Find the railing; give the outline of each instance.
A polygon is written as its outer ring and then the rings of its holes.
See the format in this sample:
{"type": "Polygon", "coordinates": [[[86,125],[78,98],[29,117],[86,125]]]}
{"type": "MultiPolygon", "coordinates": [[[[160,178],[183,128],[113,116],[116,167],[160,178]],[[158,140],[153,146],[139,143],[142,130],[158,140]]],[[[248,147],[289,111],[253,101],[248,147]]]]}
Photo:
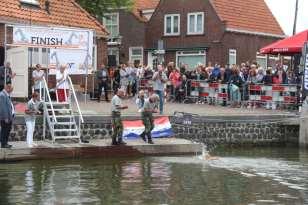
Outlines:
{"type": "MultiPolygon", "coordinates": [[[[52,114],[54,122],[57,122],[57,118],[56,117],[54,108],[52,102],[49,91],[47,83],[45,77],[43,77],[43,78],[39,85],[40,85],[40,101],[42,101],[46,102],[46,94],[47,96],[47,101],[50,105],[50,107],[52,114]],[[43,98],[42,100],[42,97],[42,90],[44,90],[43,95],[44,93],[43,98]],[[42,85],[43,82],[43,87],[42,85]]],[[[48,112],[48,110],[45,111],[48,112]]]]}
{"type": "Polygon", "coordinates": [[[84,123],[83,115],[82,114],[79,104],[76,94],[71,78],[68,76],[67,78],[69,82],[69,85],[71,89],[73,96],[73,98],[76,104],[79,117],[81,119],[81,123],[84,123]]]}
{"type": "MultiPolygon", "coordinates": [[[[79,104],[76,94],[75,89],[72,82],[71,78],[68,75],[67,79],[69,83],[70,90],[72,91],[73,99],[74,100],[76,104],[79,117],[78,120],[78,129],[77,129],[79,137],[81,137],[81,131],[80,133],[81,127],[81,123],[84,123],[83,115],[82,114],[79,104]]],[[[73,102],[71,102],[72,100],[70,96],[70,98],[70,104],[73,102]]],[[[65,89],[65,96],[67,96],[66,91],[65,89]]]]}

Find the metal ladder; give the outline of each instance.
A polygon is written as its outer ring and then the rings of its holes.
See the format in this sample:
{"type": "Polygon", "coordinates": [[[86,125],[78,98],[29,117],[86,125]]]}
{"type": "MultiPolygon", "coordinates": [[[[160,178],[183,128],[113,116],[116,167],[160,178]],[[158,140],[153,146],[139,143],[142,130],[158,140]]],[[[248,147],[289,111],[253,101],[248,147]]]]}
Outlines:
{"type": "Polygon", "coordinates": [[[68,76],[69,91],[70,95],[68,98],[67,102],[58,102],[58,97],[56,101],[52,101],[50,96],[48,86],[47,88],[47,83],[45,78],[43,78],[43,82],[44,86],[40,86],[44,89],[43,96],[40,96],[42,103],[43,101],[44,113],[44,140],[45,138],[45,133],[46,133],[45,129],[46,121],[50,132],[53,144],[57,140],[70,140],[77,139],[81,143],[81,124],[84,123],[83,117],[81,112],[74,88],[70,77],[68,76]],[[76,106],[78,115],[76,117],[72,106],[72,101],[75,101],[76,106]]]}

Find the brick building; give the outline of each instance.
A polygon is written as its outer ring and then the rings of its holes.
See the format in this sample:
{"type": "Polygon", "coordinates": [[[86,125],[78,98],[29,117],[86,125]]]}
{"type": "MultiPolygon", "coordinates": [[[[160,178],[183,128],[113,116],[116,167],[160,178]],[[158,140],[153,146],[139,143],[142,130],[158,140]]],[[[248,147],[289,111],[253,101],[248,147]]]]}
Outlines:
{"type": "Polygon", "coordinates": [[[108,57],[110,65],[117,65],[120,63],[125,63],[129,61],[133,63],[143,63],[145,59],[144,58],[145,29],[146,23],[151,17],[159,1],[160,0],[134,0],[133,8],[131,10],[123,9],[114,10],[107,14],[105,14],[105,18],[103,19],[103,23],[106,27],[109,32],[108,45],[108,57]]]}
{"type": "MultiPolygon", "coordinates": [[[[106,40],[108,33],[106,29],[102,25],[102,24],[90,15],[73,0],[56,0],[52,1],[46,0],[0,0],[0,65],[3,65],[5,57],[5,25],[12,25],[17,24],[21,25],[34,26],[62,27],[69,28],[82,28],[94,30],[94,47],[96,48],[94,52],[95,59],[94,60],[97,65],[107,62],[107,45],[106,40]]],[[[38,57],[35,63],[40,63],[43,67],[46,66],[44,62],[41,58],[47,50],[43,48],[29,48],[29,52],[37,52],[38,57]]],[[[12,27],[7,27],[7,43],[12,43],[12,27]]],[[[82,76],[73,76],[73,81],[82,83],[82,76]]],[[[20,88],[28,86],[24,85],[17,80],[16,86],[20,88]]],[[[17,73],[17,77],[24,75],[29,76],[24,73],[17,73]]],[[[32,80],[25,80],[24,82],[28,84],[32,80]]],[[[92,85],[91,81],[88,85],[92,85]]]]}
{"type": "Polygon", "coordinates": [[[272,42],[284,37],[284,34],[280,26],[263,0],[236,0],[232,1],[226,0],[161,0],[151,18],[147,23],[146,27],[145,48],[145,62],[150,64],[155,57],[155,53],[158,48],[158,41],[163,43],[164,62],[174,61],[178,65],[182,63],[188,64],[191,69],[195,67],[197,63],[218,62],[223,65],[226,64],[238,64],[242,62],[257,60],[261,65],[266,66],[267,62],[267,57],[258,55],[259,49],[272,42]]]}

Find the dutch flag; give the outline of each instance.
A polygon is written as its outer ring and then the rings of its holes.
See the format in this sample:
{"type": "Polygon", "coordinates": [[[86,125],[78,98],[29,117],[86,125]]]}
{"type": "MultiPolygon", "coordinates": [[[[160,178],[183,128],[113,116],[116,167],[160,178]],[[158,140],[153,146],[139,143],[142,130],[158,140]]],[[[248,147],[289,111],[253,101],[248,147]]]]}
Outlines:
{"type": "MultiPolygon", "coordinates": [[[[154,120],[154,124],[155,126],[153,130],[152,131],[152,138],[159,138],[166,137],[170,137],[174,134],[172,130],[171,124],[168,117],[159,117],[154,120]]],[[[144,130],[144,126],[142,122],[142,120],[137,120],[135,121],[123,121],[124,130],[123,133],[123,137],[126,139],[133,139],[139,137],[139,136],[144,130]]]]}

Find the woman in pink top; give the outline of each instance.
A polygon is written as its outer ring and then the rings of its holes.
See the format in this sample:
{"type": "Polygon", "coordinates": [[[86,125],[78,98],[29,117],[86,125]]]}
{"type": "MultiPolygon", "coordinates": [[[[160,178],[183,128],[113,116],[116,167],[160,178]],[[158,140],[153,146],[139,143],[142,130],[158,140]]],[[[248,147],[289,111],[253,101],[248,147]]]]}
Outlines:
{"type": "Polygon", "coordinates": [[[176,96],[176,93],[175,92],[178,86],[179,88],[180,84],[180,78],[181,76],[179,70],[178,70],[174,68],[170,74],[169,77],[170,82],[171,80],[172,87],[171,92],[174,97],[176,96]]]}

